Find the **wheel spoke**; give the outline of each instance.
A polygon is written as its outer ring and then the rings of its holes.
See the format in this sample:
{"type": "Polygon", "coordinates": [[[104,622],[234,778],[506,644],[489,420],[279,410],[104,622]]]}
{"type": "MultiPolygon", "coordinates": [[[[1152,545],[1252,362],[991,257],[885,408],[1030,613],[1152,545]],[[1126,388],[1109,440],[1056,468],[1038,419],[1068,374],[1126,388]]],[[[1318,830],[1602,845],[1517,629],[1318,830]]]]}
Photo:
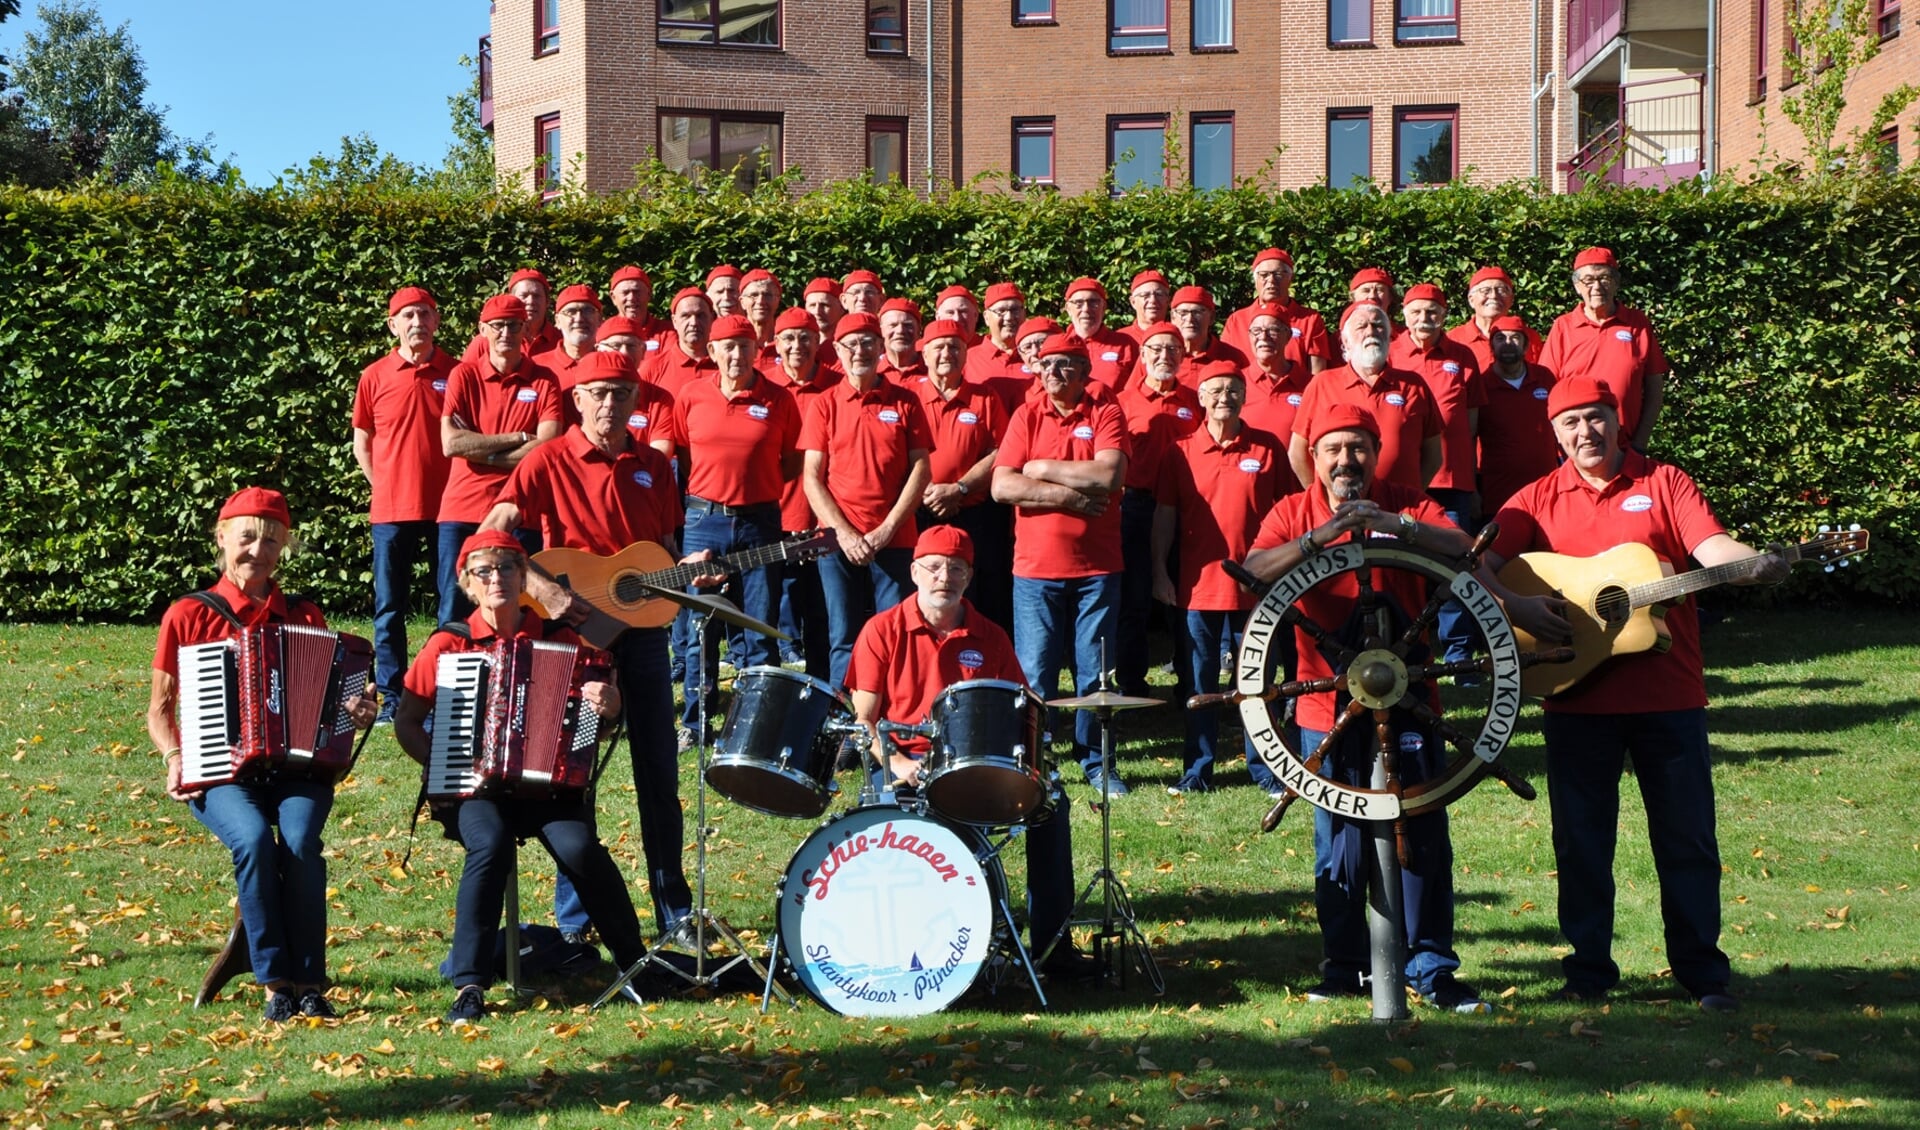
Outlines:
{"type": "Polygon", "coordinates": [[[1448,586],[1435,584],[1433,593],[1425,605],[1391,649],[1396,655],[1404,657],[1412,647],[1433,623],[1440,609],[1452,595],[1448,586]]]}
{"type": "Polygon", "coordinates": [[[1299,629],[1310,637],[1325,652],[1330,651],[1329,659],[1333,666],[1341,668],[1352,662],[1358,653],[1358,649],[1347,646],[1326,629],[1291,605],[1281,615],[1282,622],[1299,629]]]}

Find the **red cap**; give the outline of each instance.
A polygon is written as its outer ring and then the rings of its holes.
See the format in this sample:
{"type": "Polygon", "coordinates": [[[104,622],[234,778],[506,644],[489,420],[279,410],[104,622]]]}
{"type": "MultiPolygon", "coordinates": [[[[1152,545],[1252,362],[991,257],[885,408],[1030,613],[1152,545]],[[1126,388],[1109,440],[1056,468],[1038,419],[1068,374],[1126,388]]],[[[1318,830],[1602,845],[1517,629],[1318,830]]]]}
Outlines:
{"type": "Polygon", "coordinates": [[[419,304],[437,310],[437,303],[432,294],[424,288],[413,286],[397,289],[390,298],[388,306],[389,316],[397,314],[407,306],[419,304]]]}
{"type": "Polygon", "coordinates": [[[1618,269],[1618,263],[1612,251],[1608,248],[1596,246],[1585,249],[1578,253],[1573,264],[1573,269],[1596,265],[1618,269]]]}
{"type": "Polygon", "coordinates": [[[1350,292],[1367,283],[1381,283],[1391,289],[1394,284],[1392,277],[1386,270],[1378,267],[1369,267],[1361,270],[1354,275],[1350,281],[1348,288],[1350,292]]]}
{"type": "Polygon", "coordinates": [[[1343,333],[1345,328],[1353,314],[1361,310],[1376,310],[1391,323],[1391,316],[1379,303],[1365,302],[1362,303],[1351,303],[1343,309],[1335,328],[1336,334],[1343,333]]]}
{"type": "Polygon", "coordinates": [[[1171,308],[1189,304],[1196,304],[1204,306],[1210,310],[1215,308],[1215,302],[1211,293],[1201,286],[1189,285],[1180,288],[1173,293],[1169,306],[1171,308]]]}
{"type": "Polygon", "coordinates": [[[1221,377],[1232,377],[1240,380],[1244,383],[1245,377],[1240,367],[1232,361],[1218,360],[1207,364],[1198,370],[1194,383],[1195,388],[1211,379],[1221,377]]]}
{"type": "Polygon", "coordinates": [[[837,281],[829,277],[816,277],[807,284],[802,293],[803,298],[818,293],[823,293],[837,298],[840,294],[842,288],[837,281]]]}
{"type": "Polygon", "coordinates": [[[965,340],[965,331],[958,321],[947,319],[938,319],[926,325],[917,343],[918,348],[923,349],[931,342],[945,338],[965,340]]]}
{"type": "Polygon", "coordinates": [[[913,558],[936,555],[960,558],[971,565],[974,559],[972,539],[966,531],[954,525],[937,525],[928,528],[920,533],[913,550],[913,558]]]}
{"type": "Polygon", "coordinates": [[[613,274],[609,283],[609,290],[625,281],[637,280],[651,288],[651,279],[641,267],[629,265],[618,268],[613,274]]]}
{"type": "Polygon", "coordinates": [[[1446,298],[1441,288],[1434,284],[1428,283],[1420,283],[1409,288],[1403,298],[1403,306],[1416,301],[1429,301],[1446,305],[1446,298]]]}
{"type": "Polygon", "coordinates": [[[696,287],[685,287],[676,293],[668,308],[670,314],[675,311],[682,301],[689,298],[696,298],[707,305],[710,310],[712,309],[712,302],[703,289],[696,287]]]}
{"type": "Polygon", "coordinates": [[[1278,303],[1268,302],[1255,302],[1248,309],[1248,324],[1262,317],[1270,317],[1285,322],[1286,316],[1282,308],[1278,303]]]}
{"type": "Polygon", "coordinates": [[[530,280],[539,282],[543,288],[550,290],[551,286],[547,278],[541,271],[531,268],[525,268],[515,272],[509,279],[507,286],[508,290],[522,281],[530,280]]]}
{"type": "Polygon", "coordinates": [[[844,278],[842,284],[843,289],[860,284],[868,284],[884,290],[879,277],[875,272],[865,269],[858,269],[848,273],[844,278]]]}
{"type": "Polygon", "coordinates": [[[483,323],[506,320],[525,322],[529,319],[526,307],[520,299],[508,294],[492,296],[484,303],[480,313],[479,321],[483,323]]]}
{"type": "Polygon", "coordinates": [[[874,315],[862,312],[843,314],[834,324],[833,340],[837,342],[848,335],[859,333],[868,333],[878,336],[881,332],[879,321],[874,315]]]}
{"type": "Polygon", "coordinates": [[[292,526],[289,508],[284,495],[280,491],[259,487],[245,487],[233,494],[223,505],[217,517],[221,521],[239,517],[257,517],[271,519],[286,527],[292,526]]]}
{"type": "Polygon", "coordinates": [[[1149,283],[1157,283],[1164,286],[1170,286],[1169,282],[1162,272],[1156,269],[1146,269],[1133,276],[1129,286],[1129,293],[1149,283]]]}
{"type": "Polygon", "coordinates": [[[817,330],[817,325],[812,315],[802,307],[790,307],[783,311],[774,322],[774,333],[795,329],[808,329],[817,330]]]}
{"type": "Polygon", "coordinates": [[[1079,335],[1071,332],[1063,332],[1050,335],[1042,345],[1039,352],[1041,358],[1060,355],[1077,356],[1083,359],[1088,359],[1089,355],[1086,343],[1079,335]]]}
{"type": "Polygon", "coordinates": [[[1527,325],[1521,317],[1511,314],[1507,314],[1493,320],[1489,328],[1491,332],[1511,332],[1526,333],[1527,325]]]}
{"type": "Polygon", "coordinates": [[[1349,430],[1363,431],[1371,435],[1378,441],[1380,437],[1380,429],[1374,416],[1365,408],[1349,402],[1339,402],[1331,405],[1317,417],[1309,445],[1316,446],[1324,436],[1334,431],[1349,430]]]}
{"type": "Polygon", "coordinates": [[[1180,330],[1172,323],[1163,320],[1150,325],[1141,331],[1140,338],[1142,344],[1156,336],[1169,335],[1180,337],[1180,330]]]}
{"type": "Polygon", "coordinates": [[[1016,332],[1015,337],[1016,343],[1036,334],[1055,334],[1061,331],[1060,325],[1051,319],[1043,317],[1030,317],[1021,323],[1016,332]]]}
{"type": "Polygon", "coordinates": [[[621,352],[602,350],[587,354],[562,377],[562,391],[569,391],[575,385],[598,381],[618,381],[638,383],[638,368],[621,352]]]}
{"type": "Polygon", "coordinates": [[[1099,294],[1102,300],[1106,301],[1108,296],[1104,286],[1097,280],[1090,277],[1081,277],[1071,281],[1063,295],[1063,300],[1072,298],[1076,294],[1082,291],[1091,290],[1099,294]]]}
{"type": "Polygon", "coordinates": [[[988,287],[984,295],[983,306],[990,307],[1002,301],[1012,300],[1025,304],[1025,297],[1018,287],[1013,282],[997,282],[988,287]]]}
{"type": "Polygon", "coordinates": [[[920,306],[910,299],[896,297],[887,300],[882,304],[879,310],[880,315],[897,312],[911,315],[916,321],[920,321],[923,316],[920,306]]]}
{"type": "Polygon", "coordinates": [[[580,284],[565,287],[555,299],[553,305],[556,310],[564,309],[568,305],[584,302],[590,305],[597,311],[601,310],[601,302],[591,287],[580,284]]]}
{"type": "Polygon", "coordinates": [[[466,538],[460,549],[458,570],[464,571],[468,557],[473,553],[486,550],[507,551],[524,557],[525,551],[519,542],[508,531],[487,529],[478,531],[466,538]]]}
{"type": "Polygon", "coordinates": [[[713,323],[708,333],[708,342],[715,342],[742,337],[753,339],[758,336],[752,323],[744,315],[734,314],[718,318],[713,323]]]}
{"type": "Polygon", "coordinates": [[[1619,406],[1617,398],[1609,386],[1599,379],[1580,374],[1558,382],[1553,387],[1548,400],[1547,409],[1549,418],[1556,417],[1568,410],[1596,404],[1612,408],[1617,412],[1619,406]]]}
{"type": "Polygon", "coordinates": [[[1482,267],[1471,277],[1468,289],[1470,291],[1485,282],[1492,281],[1504,282],[1511,288],[1514,284],[1512,279],[1502,267],[1490,265],[1482,267]]]}
{"type": "Polygon", "coordinates": [[[981,304],[979,298],[967,286],[956,284],[947,287],[938,293],[935,302],[936,308],[941,304],[952,298],[962,297],[967,299],[977,305],[981,304]]]}
{"type": "Polygon", "coordinates": [[[1250,268],[1256,270],[1264,263],[1270,261],[1283,262],[1290,270],[1294,266],[1292,258],[1287,251],[1277,248],[1266,248],[1255,255],[1250,268]]]}
{"type": "Polygon", "coordinates": [[[615,336],[630,336],[638,338],[644,335],[638,323],[623,315],[617,315],[603,320],[596,333],[596,342],[603,342],[615,336]]]}
{"type": "Polygon", "coordinates": [[[720,278],[731,278],[737,280],[743,276],[740,269],[730,264],[721,264],[711,269],[705,279],[705,284],[710,285],[720,278]]]}
{"type": "Polygon", "coordinates": [[[760,268],[754,268],[741,277],[740,285],[743,290],[751,284],[762,281],[771,281],[778,285],[778,281],[770,272],[760,268]]]}

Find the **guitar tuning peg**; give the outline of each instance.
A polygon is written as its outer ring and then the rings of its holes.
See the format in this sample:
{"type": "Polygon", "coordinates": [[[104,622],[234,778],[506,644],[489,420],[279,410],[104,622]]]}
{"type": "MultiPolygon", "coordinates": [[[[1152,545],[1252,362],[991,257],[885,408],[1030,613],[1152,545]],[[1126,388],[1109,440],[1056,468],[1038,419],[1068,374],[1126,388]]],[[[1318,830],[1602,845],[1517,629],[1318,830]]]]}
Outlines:
{"type": "Polygon", "coordinates": [[[1817,532],[1823,534],[1830,532],[1830,526],[1823,524],[1817,528],[1817,532]]]}
{"type": "Polygon", "coordinates": [[[1849,526],[1849,532],[1859,532],[1862,528],[1857,522],[1849,526]]]}

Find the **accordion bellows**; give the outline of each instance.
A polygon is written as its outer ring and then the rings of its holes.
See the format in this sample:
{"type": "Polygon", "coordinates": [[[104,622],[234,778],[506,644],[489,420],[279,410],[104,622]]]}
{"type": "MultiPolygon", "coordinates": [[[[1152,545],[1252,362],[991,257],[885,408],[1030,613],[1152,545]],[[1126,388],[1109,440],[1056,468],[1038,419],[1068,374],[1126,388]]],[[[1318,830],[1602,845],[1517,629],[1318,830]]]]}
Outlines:
{"type": "Polygon", "coordinates": [[[557,797],[580,794],[591,784],[599,737],[599,717],[579,692],[587,681],[611,681],[611,670],[597,651],[522,636],[498,641],[486,649],[442,654],[438,660],[432,737],[426,784],[429,799],[460,799],[475,796],[557,797]]]}
{"type": "Polygon", "coordinates": [[[372,647],[365,638],[303,625],[266,625],[245,630],[227,640],[179,648],[179,727],[182,755],[182,786],[193,791],[279,772],[326,780],[338,779],[351,765],[355,729],[344,703],[363,694],[372,676],[372,647]]]}

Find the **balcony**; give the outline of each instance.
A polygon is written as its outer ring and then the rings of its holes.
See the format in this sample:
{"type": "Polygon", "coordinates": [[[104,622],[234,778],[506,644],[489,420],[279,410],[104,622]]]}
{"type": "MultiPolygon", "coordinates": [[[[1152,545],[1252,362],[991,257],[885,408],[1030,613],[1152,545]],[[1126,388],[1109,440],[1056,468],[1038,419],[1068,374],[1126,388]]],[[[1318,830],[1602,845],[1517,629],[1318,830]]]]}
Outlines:
{"type": "Polygon", "coordinates": [[[488,130],[492,129],[494,116],[491,36],[480,37],[478,44],[478,114],[480,128],[488,130]]]}
{"type": "Polygon", "coordinates": [[[1567,0],[1566,20],[1567,50],[1564,74],[1571,76],[1579,74],[1584,67],[1602,53],[1624,31],[1626,0],[1567,0]]]}
{"type": "Polygon", "coordinates": [[[1626,187],[1663,188],[1698,176],[1702,170],[1704,131],[1704,74],[1686,74],[1625,84],[1618,91],[1618,116],[1560,167],[1569,174],[1569,191],[1576,191],[1595,181],[1626,187]]]}

